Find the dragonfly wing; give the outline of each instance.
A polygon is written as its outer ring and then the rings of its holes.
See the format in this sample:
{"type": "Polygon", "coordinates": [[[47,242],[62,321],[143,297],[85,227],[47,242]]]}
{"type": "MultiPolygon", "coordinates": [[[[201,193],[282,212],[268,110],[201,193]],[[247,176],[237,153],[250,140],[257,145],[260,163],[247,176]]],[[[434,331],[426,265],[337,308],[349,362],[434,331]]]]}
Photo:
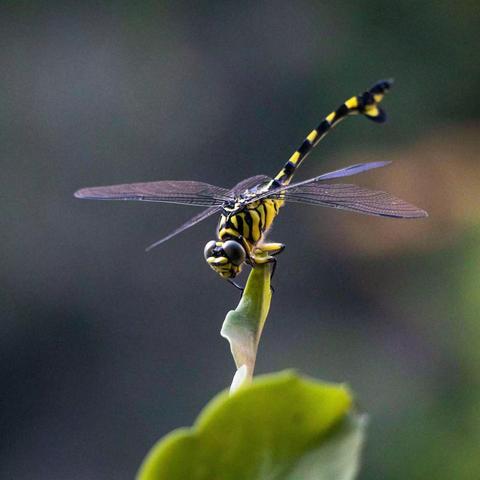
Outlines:
{"type": "Polygon", "coordinates": [[[428,216],[427,212],[386,192],[372,190],[354,185],[348,184],[309,184],[292,188],[276,196],[290,202],[294,202],[342,209],[370,215],[382,216],[396,218],[418,218],[428,216]]]}
{"type": "Polygon", "coordinates": [[[246,203],[250,203],[267,197],[276,198],[280,198],[283,193],[302,186],[316,183],[320,181],[354,175],[376,168],[379,168],[387,165],[391,163],[390,161],[379,161],[377,162],[372,162],[353,165],[306,180],[288,185],[282,185],[268,191],[262,192],[254,198],[252,198],[246,203]]]}
{"type": "Polygon", "coordinates": [[[155,242],[146,248],[146,252],[161,244],[165,242],[178,234],[202,221],[221,210],[221,207],[217,206],[213,206],[206,209],[190,219],[165,237],[155,242]]]}
{"type": "Polygon", "coordinates": [[[271,180],[271,177],[264,175],[257,175],[243,180],[233,187],[230,191],[232,194],[237,195],[243,192],[248,189],[250,189],[271,180]]]}
{"type": "Polygon", "coordinates": [[[258,176],[251,177],[241,181],[230,190],[225,189],[208,185],[208,187],[218,189],[221,193],[223,199],[220,204],[213,205],[192,218],[165,237],[155,242],[146,249],[148,251],[161,244],[187,229],[216,213],[220,212],[224,202],[233,199],[235,195],[260,184],[270,179],[270,177],[263,175],[256,175],[258,176]]]}
{"type": "Polygon", "coordinates": [[[230,199],[227,189],[201,182],[191,181],[159,181],[155,182],[135,183],[98,187],[83,188],[74,193],[75,197],[84,199],[107,200],[131,200],[151,202],[159,202],[203,206],[220,206],[226,201],[230,199]]]}
{"type": "Polygon", "coordinates": [[[318,176],[310,180],[315,181],[326,180],[343,177],[355,175],[372,169],[383,167],[390,164],[392,161],[379,161],[375,162],[371,162],[352,165],[341,169],[318,176]]]}

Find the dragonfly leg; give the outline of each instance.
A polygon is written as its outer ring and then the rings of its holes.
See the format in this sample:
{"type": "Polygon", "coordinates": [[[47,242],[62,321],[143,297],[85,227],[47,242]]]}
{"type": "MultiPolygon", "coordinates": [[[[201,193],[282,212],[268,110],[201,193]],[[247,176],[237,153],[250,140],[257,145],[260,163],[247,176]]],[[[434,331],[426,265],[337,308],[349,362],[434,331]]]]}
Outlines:
{"type": "Polygon", "coordinates": [[[256,247],[251,255],[251,262],[253,266],[260,264],[271,263],[275,263],[277,259],[273,258],[280,253],[285,249],[285,245],[278,243],[266,243],[256,247]]]}
{"type": "Polygon", "coordinates": [[[285,245],[280,243],[275,243],[271,242],[273,243],[268,243],[260,244],[262,245],[256,247],[254,253],[255,253],[259,254],[264,253],[268,254],[266,258],[268,259],[269,257],[278,255],[279,254],[285,249],[285,245]]]}
{"type": "MultiPolygon", "coordinates": [[[[261,264],[270,263],[272,264],[270,280],[272,280],[275,273],[277,264],[277,260],[275,256],[282,252],[285,249],[285,245],[280,243],[266,243],[256,248],[253,257],[253,261],[257,264],[261,264]],[[267,255],[261,255],[262,253],[267,255]],[[254,255],[257,254],[257,256],[254,255]]],[[[271,285],[272,294],[275,290],[274,287],[271,285]]]]}
{"type": "MultiPolygon", "coordinates": [[[[273,257],[272,258],[272,266],[270,278],[270,282],[272,282],[274,275],[276,271],[277,263],[277,259],[273,257]]],[[[275,289],[272,284],[273,283],[270,283],[270,287],[272,294],[275,293],[275,289]]]]}
{"type": "Polygon", "coordinates": [[[272,282],[275,272],[276,272],[277,264],[277,259],[275,258],[273,258],[271,264],[272,262],[272,265],[270,279],[272,282]]]}
{"type": "Polygon", "coordinates": [[[244,291],[244,287],[243,287],[232,280],[231,279],[227,279],[228,282],[236,288],[241,291],[241,296],[242,296],[244,291]]]}

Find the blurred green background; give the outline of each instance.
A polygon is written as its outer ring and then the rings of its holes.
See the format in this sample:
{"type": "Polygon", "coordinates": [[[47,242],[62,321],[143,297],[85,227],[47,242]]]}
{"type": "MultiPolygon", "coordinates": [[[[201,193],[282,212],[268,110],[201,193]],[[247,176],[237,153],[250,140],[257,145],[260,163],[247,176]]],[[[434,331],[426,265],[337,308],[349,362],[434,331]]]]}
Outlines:
{"type": "Polygon", "coordinates": [[[214,234],[215,220],[207,221],[148,254],[143,249],[197,211],[170,205],[83,202],[73,199],[73,191],[84,186],[165,179],[191,179],[229,186],[250,175],[275,173],[307,134],[333,107],[384,77],[396,77],[395,86],[384,102],[390,121],[380,126],[359,118],[350,119],[333,132],[303,165],[298,180],[360,161],[394,160],[393,166],[354,178],[354,183],[387,190],[428,210],[431,217],[420,221],[398,221],[293,205],[284,209],[270,238],[286,243],[275,278],[276,293],[259,351],[257,373],[293,367],[318,378],[349,383],[357,393],[359,406],[371,415],[361,479],[479,479],[480,475],[480,173],[479,165],[480,10],[476,1],[377,1],[179,2],[127,1],[43,2],[3,0],[0,4],[0,263],[0,479],[130,479],[149,448],[161,435],[178,426],[190,424],[204,404],[217,392],[229,385],[234,369],[227,344],[218,334],[225,315],[237,302],[239,293],[216,277],[203,261],[203,246],[214,234]]]}

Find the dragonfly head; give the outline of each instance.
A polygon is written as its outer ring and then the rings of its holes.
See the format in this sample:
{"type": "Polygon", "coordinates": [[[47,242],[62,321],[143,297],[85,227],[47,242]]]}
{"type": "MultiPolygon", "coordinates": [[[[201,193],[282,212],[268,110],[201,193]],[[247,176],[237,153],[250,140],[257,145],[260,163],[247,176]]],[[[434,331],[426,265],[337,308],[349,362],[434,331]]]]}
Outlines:
{"type": "Polygon", "coordinates": [[[204,255],[207,262],[213,270],[214,270],[221,276],[226,279],[231,279],[241,272],[242,267],[246,259],[246,253],[244,247],[237,240],[228,240],[224,242],[212,240],[207,243],[204,250],[204,255]]]}

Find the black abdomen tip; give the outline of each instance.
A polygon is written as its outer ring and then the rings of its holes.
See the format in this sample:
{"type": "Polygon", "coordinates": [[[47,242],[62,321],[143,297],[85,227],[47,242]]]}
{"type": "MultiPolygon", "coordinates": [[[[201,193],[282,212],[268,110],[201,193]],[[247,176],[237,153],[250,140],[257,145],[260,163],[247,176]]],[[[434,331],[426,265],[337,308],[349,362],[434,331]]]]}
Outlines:
{"type": "Polygon", "coordinates": [[[391,88],[394,82],[394,78],[389,78],[391,79],[387,79],[381,80],[375,83],[369,91],[374,94],[382,94],[387,91],[391,88]]]}

